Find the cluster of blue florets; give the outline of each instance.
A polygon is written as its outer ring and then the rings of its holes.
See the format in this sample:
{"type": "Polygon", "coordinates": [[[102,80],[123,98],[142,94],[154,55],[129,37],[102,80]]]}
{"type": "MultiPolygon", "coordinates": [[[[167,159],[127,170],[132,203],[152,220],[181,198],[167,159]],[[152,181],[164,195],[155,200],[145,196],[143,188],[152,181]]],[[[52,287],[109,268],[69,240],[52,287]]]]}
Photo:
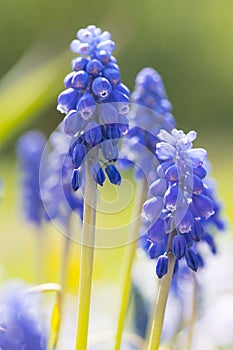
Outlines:
{"type": "Polygon", "coordinates": [[[155,146],[158,141],[157,135],[161,128],[163,128],[170,131],[175,125],[175,121],[173,116],[171,113],[172,105],[168,99],[163,81],[160,75],[152,68],[143,68],[138,74],[135,81],[135,89],[132,95],[132,103],[131,110],[129,114],[129,129],[126,135],[126,141],[121,153],[121,164],[128,165],[136,164],[135,171],[136,177],[140,177],[144,174],[150,182],[154,177],[154,168],[158,162],[155,152],[155,146]],[[127,163],[127,159],[131,161],[131,163],[127,163]]]}
{"type": "MultiPolygon", "coordinates": [[[[196,138],[196,134],[193,130],[186,135],[181,131],[174,129],[169,133],[163,129],[158,135],[160,142],[156,146],[156,153],[158,158],[161,162],[157,169],[158,178],[151,184],[150,188],[151,198],[144,203],[144,216],[152,223],[147,231],[148,247],[148,251],[150,258],[158,258],[156,269],[157,275],[161,277],[168,272],[168,242],[170,234],[174,235],[171,249],[177,261],[184,257],[189,268],[195,271],[204,264],[203,259],[197,248],[197,242],[204,241],[209,245],[213,253],[217,252],[213,237],[206,230],[206,224],[211,221],[211,216],[213,216],[217,207],[214,200],[212,192],[206,185],[205,180],[207,172],[203,165],[207,156],[207,152],[203,149],[193,149],[192,141],[196,138]]],[[[222,226],[219,218],[215,218],[215,222],[218,227],[222,226]]]]}
{"type": "Polygon", "coordinates": [[[58,110],[66,114],[64,121],[64,132],[72,138],[70,153],[73,162],[74,170],[72,176],[72,186],[75,191],[80,187],[82,174],[81,175],[83,161],[89,151],[94,147],[100,145],[103,158],[101,165],[98,158],[90,156],[92,163],[90,171],[94,179],[99,185],[103,185],[106,173],[111,183],[116,184],[120,184],[121,178],[119,173],[114,164],[118,157],[118,143],[121,136],[127,129],[128,123],[126,116],[129,108],[129,99],[130,93],[127,87],[121,83],[120,70],[116,58],[111,54],[115,48],[115,43],[111,40],[111,36],[109,32],[103,32],[98,28],[94,26],[88,26],[87,28],[79,30],[77,34],[77,39],[73,40],[71,44],[71,51],[80,55],[72,60],[72,72],[65,77],[64,82],[66,90],[61,93],[58,98],[58,110]],[[105,173],[103,171],[102,163],[105,168],[105,173]]]}
{"type": "Polygon", "coordinates": [[[33,223],[37,225],[40,225],[45,217],[45,213],[43,204],[40,193],[40,185],[39,181],[40,165],[42,156],[46,142],[46,140],[43,134],[37,131],[29,131],[19,139],[17,146],[17,151],[20,163],[22,189],[22,195],[23,199],[22,202],[25,215],[28,221],[33,223]]]}

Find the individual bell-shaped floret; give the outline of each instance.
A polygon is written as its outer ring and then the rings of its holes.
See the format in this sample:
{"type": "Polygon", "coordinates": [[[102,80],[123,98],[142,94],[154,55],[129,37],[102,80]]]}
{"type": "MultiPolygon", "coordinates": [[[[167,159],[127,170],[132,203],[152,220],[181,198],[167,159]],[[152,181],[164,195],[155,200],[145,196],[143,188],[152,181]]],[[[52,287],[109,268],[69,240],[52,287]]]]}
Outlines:
{"type": "Polygon", "coordinates": [[[172,251],[175,257],[179,260],[184,256],[185,256],[187,246],[185,236],[182,234],[178,234],[173,238],[172,247],[172,251]]]}
{"type": "Polygon", "coordinates": [[[156,268],[156,273],[159,278],[162,278],[168,271],[168,257],[166,255],[163,255],[159,256],[159,257],[157,261],[156,268]]]}
{"type": "Polygon", "coordinates": [[[119,185],[121,184],[121,176],[119,172],[116,167],[112,164],[108,165],[105,169],[105,173],[106,172],[109,179],[109,180],[112,184],[119,185]]]}
{"type": "Polygon", "coordinates": [[[105,180],[105,175],[100,163],[99,162],[95,162],[91,164],[90,170],[91,174],[96,183],[100,185],[102,187],[105,180]]]}

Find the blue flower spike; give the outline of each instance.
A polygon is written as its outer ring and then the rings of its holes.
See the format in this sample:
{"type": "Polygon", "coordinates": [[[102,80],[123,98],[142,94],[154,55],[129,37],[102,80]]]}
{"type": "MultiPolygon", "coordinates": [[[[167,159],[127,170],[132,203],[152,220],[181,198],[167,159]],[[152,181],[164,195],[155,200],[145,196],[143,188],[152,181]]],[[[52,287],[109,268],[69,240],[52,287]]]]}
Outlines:
{"type": "Polygon", "coordinates": [[[40,165],[42,157],[43,152],[46,144],[46,140],[43,134],[38,131],[29,131],[21,137],[18,141],[17,146],[17,150],[21,174],[21,183],[23,199],[22,203],[25,216],[29,222],[33,223],[36,225],[40,226],[43,220],[46,216],[40,191],[40,165]]]}
{"type": "MultiPolygon", "coordinates": [[[[130,93],[127,87],[121,83],[120,70],[116,58],[112,55],[116,44],[112,41],[110,33],[102,30],[93,25],[77,31],[77,38],[72,41],[70,47],[71,51],[79,55],[72,60],[72,71],[65,77],[64,82],[65,90],[59,95],[57,109],[62,113],[66,114],[63,123],[63,129],[65,134],[71,138],[71,144],[82,137],[81,146],[70,148],[70,155],[75,169],[80,171],[85,164],[86,157],[89,157],[91,161],[93,178],[101,187],[104,182],[103,172],[105,171],[112,184],[120,184],[121,178],[114,164],[118,158],[118,143],[122,135],[127,129],[128,121],[126,115],[129,109],[129,103],[130,93]],[[99,161],[104,163],[105,165],[99,173],[94,170],[99,161]],[[99,150],[92,152],[90,158],[88,154],[94,146],[99,150]],[[102,153],[98,152],[101,147],[102,153]]],[[[72,177],[72,187],[77,190],[78,186],[75,180],[77,171],[74,171],[72,177]]]]}
{"type": "Polygon", "coordinates": [[[204,149],[197,149],[193,148],[193,142],[197,136],[196,132],[192,131],[187,134],[180,130],[174,129],[170,132],[164,129],[159,132],[158,137],[159,140],[156,145],[156,154],[160,163],[157,169],[158,178],[151,184],[150,189],[151,197],[144,204],[144,208],[143,216],[153,224],[147,230],[147,239],[151,244],[148,249],[149,258],[158,258],[156,270],[158,277],[160,278],[167,273],[166,267],[165,256],[171,251],[177,260],[185,259],[187,267],[196,272],[199,266],[204,266],[203,259],[198,249],[200,244],[205,242],[209,247],[212,253],[216,254],[216,245],[213,237],[207,230],[210,224],[214,224],[218,228],[222,229],[224,225],[220,219],[215,217],[219,215],[219,206],[213,194],[213,189],[208,186],[208,181],[206,180],[207,172],[205,168],[207,153],[204,149]],[[158,244],[164,247],[158,256],[158,244]],[[168,244],[170,235],[172,235],[172,241],[168,244]]]}

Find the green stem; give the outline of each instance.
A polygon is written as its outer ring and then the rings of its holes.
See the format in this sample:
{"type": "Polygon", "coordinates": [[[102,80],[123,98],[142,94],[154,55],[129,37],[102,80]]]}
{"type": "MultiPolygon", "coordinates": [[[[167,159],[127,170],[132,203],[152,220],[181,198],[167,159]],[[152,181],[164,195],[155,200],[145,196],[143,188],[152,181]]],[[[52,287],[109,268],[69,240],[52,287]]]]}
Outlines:
{"type": "Polygon", "coordinates": [[[157,299],[155,301],[156,304],[153,308],[153,320],[151,323],[151,330],[152,331],[148,332],[149,338],[147,350],[159,350],[160,342],[162,331],[164,319],[168,296],[169,294],[170,286],[174,270],[175,258],[171,251],[172,241],[176,232],[172,231],[169,238],[168,249],[168,253],[167,253],[169,261],[168,262],[168,270],[167,274],[162,277],[159,288],[158,293],[157,299]]]}
{"type": "Polygon", "coordinates": [[[87,347],[88,329],[89,321],[90,301],[91,297],[92,277],[94,258],[95,227],[96,219],[96,211],[97,191],[96,184],[92,178],[90,171],[90,163],[91,162],[87,161],[86,172],[85,186],[84,201],[84,211],[83,226],[82,239],[81,262],[80,273],[79,288],[78,311],[78,318],[76,338],[76,350],[85,350],[87,347]]]}
{"type": "Polygon", "coordinates": [[[121,287],[120,291],[122,291],[120,302],[120,309],[118,319],[117,332],[115,340],[115,350],[119,350],[121,346],[121,343],[124,326],[130,296],[131,288],[131,272],[136,250],[139,233],[140,226],[141,222],[141,215],[143,204],[146,199],[147,193],[147,183],[145,178],[138,184],[136,195],[134,201],[135,204],[132,217],[134,221],[131,225],[130,229],[129,242],[130,242],[125,249],[125,253],[123,265],[122,276],[121,287]]]}
{"type": "Polygon", "coordinates": [[[191,350],[193,335],[194,327],[196,319],[197,307],[197,298],[198,288],[195,272],[193,272],[193,291],[192,306],[191,315],[189,323],[189,327],[187,345],[187,350],[191,350]]]}

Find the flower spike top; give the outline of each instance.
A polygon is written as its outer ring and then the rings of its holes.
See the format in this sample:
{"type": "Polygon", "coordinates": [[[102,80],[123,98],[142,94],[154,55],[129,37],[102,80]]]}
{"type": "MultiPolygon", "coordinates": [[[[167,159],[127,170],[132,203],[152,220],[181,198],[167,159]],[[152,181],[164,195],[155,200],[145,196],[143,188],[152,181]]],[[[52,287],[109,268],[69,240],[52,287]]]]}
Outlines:
{"type": "Polygon", "coordinates": [[[20,164],[20,169],[22,173],[22,182],[21,180],[22,188],[23,201],[22,203],[24,207],[24,213],[29,222],[31,222],[37,225],[41,224],[43,219],[45,216],[44,208],[40,193],[39,178],[40,164],[42,155],[46,142],[44,135],[38,131],[29,131],[18,140],[17,147],[17,151],[20,164]]]}
{"type": "Polygon", "coordinates": [[[71,144],[70,152],[74,167],[72,178],[73,189],[76,190],[80,187],[82,172],[82,163],[85,158],[87,153],[93,148],[97,146],[101,148],[103,158],[100,163],[98,157],[98,151],[96,157],[89,154],[89,159],[91,159],[91,172],[94,179],[101,186],[105,180],[105,174],[107,175],[111,183],[116,184],[120,184],[121,179],[118,171],[113,163],[118,159],[118,142],[120,137],[127,129],[128,122],[126,117],[129,107],[129,91],[127,87],[121,83],[120,70],[116,59],[112,54],[116,45],[111,39],[111,34],[92,25],[84,29],[80,29],[77,34],[77,39],[73,40],[70,46],[71,50],[80,55],[72,60],[72,72],[67,75],[64,80],[65,89],[58,97],[58,104],[57,109],[61,112],[66,114],[63,124],[65,134],[71,137],[71,144]],[[105,164],[105,173],[104,172],[101,164],[105,164]]]}
{"type": "MultiPolygon", "coordinates": [[[[135,85],[135,89],[132,95],[132,99],[133,103],[146,107],[165,117],[164,118],[168,121],[173,125],[175,125],[174,117],[171,115],[172,105],[168,99],[164,84],[162,78],[157,71],[152,68],[148,67],[141,70],[138,74],[136,78],[135,85]]],[[[153,117],[148,122],[148,132],[150,129],[153,125],[153,117]]]]}
{"type": "Polygon", "coordinates": [[[172,242],[171,247],[173,255],[179,260],[184,257],[189,268],[197,272],[198,267],[203,265],[203,260],[198,248],[198,241],[205,241],[210,247],[212,252],[215,253],[216,249],[213,237],[206,230],[206,223],[211,222],[211,217],[215,214],[214,210],[217,206],[211,189],[207,187],[205,180],[207,172],[203,165],[207,156],[207,152],[201,148],[194,149],[192,143],[195,139],[197,135],[193,130],[186,135],[182,130],[173,129],[170,133],[163,129],[158,135],[160,141],[156,146],[156,153],[161,163],[157,169],[158,179],[151,184],[150,191],[152,197],[145,202],[143,216],[152,223],[147,232],[147,238],[149,243],[148,250],[150,258],[158,258],[156,270],[157,274],[160,278],[167,273],[168,265],[168,244],[169,236],[172,235],[172,242]]]}
{"type": "Polygon", "coordinates": [[[168,99],[164,85],[161,77],[155,69],[147,67],[141,70],[138,74],[135,81],[135,89],[132,95],[132,109],[129,115],[130,128],[127,134],[127,140],[128,148],[123,149],[121,155],[123,159],[126,158],[131,160],[139,166],[135,170],[136,176],[140,176],[141,172],[138,168],[141,168],[148,178],[154,173],[153,169],[157,162],[157,157],[155,153],[155,146],[158,141],[157,135],[162,127],[170,131],[175,125],[175,120],[171,113],[172,105],[168,99]]]}

